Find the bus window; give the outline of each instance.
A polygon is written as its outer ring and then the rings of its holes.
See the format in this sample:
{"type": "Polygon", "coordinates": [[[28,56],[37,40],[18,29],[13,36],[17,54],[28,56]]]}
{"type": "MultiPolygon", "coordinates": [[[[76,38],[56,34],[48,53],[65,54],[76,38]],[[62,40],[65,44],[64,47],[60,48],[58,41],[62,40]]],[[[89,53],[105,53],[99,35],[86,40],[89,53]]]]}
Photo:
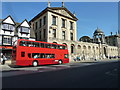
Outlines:
{"type": "Polygon", "coordinates": [[[41,47],[41,43],[39,43],[39,47],[41,47]]]}
{"type": "Polygon", "coordinates": [[[21,57],[25,57],[25,52],[21,52],[21,57]]]}
{"type": "Polygon", "coordinates": [[[27,46],[31,46],[31,42],[27,41],[26,44],[27,46]]]}
{"type": "Polygon", "coordinates": [[[39,54],[40,53],[32,53],[32,58],[38,58],[39,54]]]}
{"type": "Polygon", "coordinates": [[[25,41],[20,41],[20,46],[26,46],[26,45],[25,41]]]}
{"type": "Polygon", "coordinates": [[[51,48],[51,44],[45,44],[45,48],[51,48]]]}
{"type": "Polygon", "coordinates": [[[45,54],[42,53],[41,56],[41,58],[45,58],[45,54]]]}
{"type": "Polygon", "coordinates": [[[41,48],[44,48],[44,43],[42,43],[40,44],[41,48]]]}
{"type": "Polygon", "coordinates": [[[63,46],[59,45],[58,44],[58,49],[63,49],[63,46]]]}
{"type": "Polygon", "coordinates": [[[28,57],[31,58],[31,54],[29,53],[28,52],[28,57]]]}
{"type": "Polygon", "coordinates": [[[46,54],[46,58],[54,58],[54,54],[46,54]]]}
{"type": "Polygon", "coordinates": [[[50,58],[50,54],[46,54],[46,58],[50,58]]]}
{"type": "Polygon", "coordinates": [[[35,47],[39,47],[39,43],[35,42],[34,45],[35,47]]]}
{"type": "Polygon", "coordinates": [[[63,49],[67,49],[67,47],[65,46],[63,46],[63,49]]]}
{"type": "Polygon", "coordinates": [[[56,49],[57,46],[56,45],[52,45],[51,47],[52,49],[56,49]]]}
{"type": "Polygon", "coordinates": [[[53,54],[51,54],[51,58],[55,58],[55,55],[53,54]]]}

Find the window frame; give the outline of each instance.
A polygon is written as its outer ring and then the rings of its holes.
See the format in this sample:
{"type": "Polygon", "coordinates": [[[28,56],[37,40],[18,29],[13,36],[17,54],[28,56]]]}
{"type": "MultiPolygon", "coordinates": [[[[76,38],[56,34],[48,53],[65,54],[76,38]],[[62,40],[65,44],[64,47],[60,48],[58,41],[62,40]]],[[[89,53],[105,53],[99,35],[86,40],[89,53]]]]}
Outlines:
{"type": "Polygon", "coordinates": [[[57,17],[53,15],[52,16],[52,25],[57,25],[57,17]]]}

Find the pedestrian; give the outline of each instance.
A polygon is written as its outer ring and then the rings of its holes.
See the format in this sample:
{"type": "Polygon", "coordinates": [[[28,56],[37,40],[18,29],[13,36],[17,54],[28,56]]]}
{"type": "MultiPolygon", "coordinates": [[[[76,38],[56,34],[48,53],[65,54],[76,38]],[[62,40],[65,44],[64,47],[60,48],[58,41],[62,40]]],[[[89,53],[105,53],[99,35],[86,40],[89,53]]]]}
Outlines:
{"type": "Polygon", "coordinates": [[[1,60],[0,58],[0,62],[2,65],[3,60],[2,56],[3,54],[1,52],[0,56],[1,60]]]}
{"type": "Polygon", "coordinates": [[[77,57],[77,61],[80,61],[80,57],[78,55],[77,57]]]}
{"type": "Polygon", "coordinates": [[[73,60],[76,61],[77,60],[75,56],[74,56],[73,60]]]}
{"type": "Polygon", "coordinates": [[[4,65],[6,60],[8,59],[6,58],[5,54],[2,54],[2,60],[1,64],[4,65]]]}

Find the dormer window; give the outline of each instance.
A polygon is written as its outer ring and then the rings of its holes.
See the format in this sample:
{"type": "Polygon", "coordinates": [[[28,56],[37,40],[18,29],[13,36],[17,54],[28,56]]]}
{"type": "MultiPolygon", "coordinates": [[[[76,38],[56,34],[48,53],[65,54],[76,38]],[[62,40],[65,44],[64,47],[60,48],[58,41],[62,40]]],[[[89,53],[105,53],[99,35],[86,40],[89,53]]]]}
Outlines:
{"type": "Polygon", "coordinates": [[[15,29],[14,25],[10,24],[2,24],[2,29],[8,31],[13,31],[15,29]]]}

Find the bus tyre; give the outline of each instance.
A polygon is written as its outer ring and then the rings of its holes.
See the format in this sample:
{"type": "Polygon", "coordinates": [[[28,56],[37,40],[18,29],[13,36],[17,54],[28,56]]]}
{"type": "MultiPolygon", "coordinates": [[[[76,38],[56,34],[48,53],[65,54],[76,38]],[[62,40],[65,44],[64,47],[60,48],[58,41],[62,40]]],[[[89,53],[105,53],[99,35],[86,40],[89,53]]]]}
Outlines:
{"type": "Polygon", "coordinates": [[[59,59],[58,64],[62,64],[62,60],[60,60],[59,59]]]}
{"type": "Polygon", "coordinates": [[[33,61],[32,64],[32,66],[36,67],[37,65],[38,67],[38,62],[37,61],[33,61]]]}

